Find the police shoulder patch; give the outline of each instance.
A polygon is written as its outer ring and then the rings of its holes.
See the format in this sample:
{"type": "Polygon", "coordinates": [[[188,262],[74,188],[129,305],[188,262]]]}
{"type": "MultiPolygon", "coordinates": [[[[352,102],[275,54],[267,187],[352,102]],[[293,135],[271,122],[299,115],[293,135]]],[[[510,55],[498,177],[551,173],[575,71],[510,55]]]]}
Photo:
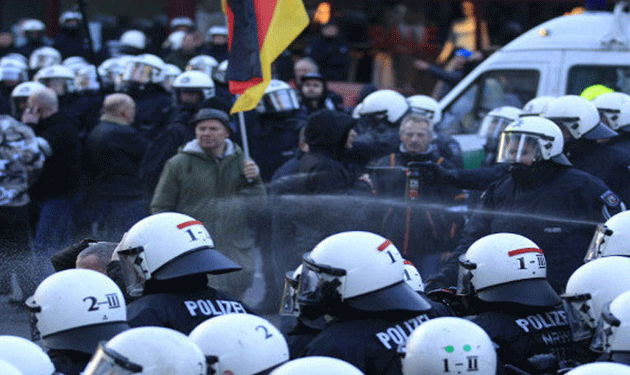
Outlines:
{"type": "Polygon", "coordinates": [[[606,204],[612,207],[615,207],[619,205],[620,201],[618,196],[610,190],[607,190],[605,193],[600,196],[600,199],[606,204]]]}

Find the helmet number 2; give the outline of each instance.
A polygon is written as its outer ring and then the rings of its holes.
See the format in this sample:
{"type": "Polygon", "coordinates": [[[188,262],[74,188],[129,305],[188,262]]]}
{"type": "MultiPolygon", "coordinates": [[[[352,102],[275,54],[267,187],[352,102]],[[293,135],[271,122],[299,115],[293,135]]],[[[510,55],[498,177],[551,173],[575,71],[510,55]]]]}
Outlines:
{"type": "Polygon", "coordinates": [[[99,302],[97,298],[93,296],[90,296],[83,298],[84,303],[89,301],[89,306],[87,311],[98,311],[101,305],[106,304],[109,309],[117,308],[121,307],[119,299],[117,293],[105,294],[106,299],[105,301],[99,302]]]}
{"type": "Polygon", "coordinates": [[[264,336],[265,340],[270,338],[274,335],[270,333],[269,332],[268,328],[263,325],[260,325],[255,328],[256,332],[257,331],[261,328],[264,333],[265,337],[264,336]]]}

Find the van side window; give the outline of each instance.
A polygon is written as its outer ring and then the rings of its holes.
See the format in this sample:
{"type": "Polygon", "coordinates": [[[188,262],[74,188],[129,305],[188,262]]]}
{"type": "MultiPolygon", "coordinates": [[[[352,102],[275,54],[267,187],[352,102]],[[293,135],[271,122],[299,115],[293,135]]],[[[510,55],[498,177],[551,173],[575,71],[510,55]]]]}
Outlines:
{"type": "Polygon", "coordinates": [[[603,85],[614,90],[630,94],[630,66],[609,66],[601,65],[597,66],[593,65],[578,65],[573,67],[569,70],[568,81],[567,94],[580,95],[584,89],[593,85],[603,85]]]}
{"type": "Polygon", "coordinates": [[[471,134],[477,132],[484,116],[493,109],[502,106],[512,106],[520,108],[528,101],[536,96],[540,73],[535,70],[497,70],[487,72],[479,77],[456,99],[444,110],[442,122],[437,130],[448,132],[452,134],[471,134]]]}

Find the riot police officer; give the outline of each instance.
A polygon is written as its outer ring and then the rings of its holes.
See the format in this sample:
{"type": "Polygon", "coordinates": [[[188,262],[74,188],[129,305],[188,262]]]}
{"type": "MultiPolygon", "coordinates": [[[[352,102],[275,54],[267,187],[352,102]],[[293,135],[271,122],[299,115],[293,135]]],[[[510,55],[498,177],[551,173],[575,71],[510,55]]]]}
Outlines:
{"type": "Polygon", "coordinates": [[[306,347],[301,356],[327,356],[341,359],[352,364],[367,374],[401,374],[401,368],[398,353],[413,329],[432,318],[450,313],[445,307],[429,301],[425,296],[414,291],[403,279],[404,262],[398,250],[389,240],[370,232],[343,232],[328,237],[319,243],[311,252],[304,255],[297,298],[301,309],[321,310],[321,315],[326,316],[327,326],[306,347]]]}
{"type": "Polygon", "coordinates": [[[209,318],[230,313],[246,313],[251,311],[247,306],[224,292],[208,287],[208,274],[219,274],[240,270],[240,266],[223,255],[215,249],[212,239],[203,224],[189,216],[177,213],[168,212],[149,216],[131,227],[116,249],[128,293],[133,297],[140,297],[128,305],[128,320],[131,327],[148,326],[157,326],[170,327],[186,334],[190,333],[198,324],[209,318]]]}
{"type": "Polygon", "coordinates": [[[543,252],[536,243],[521,235],[510,233],[497,233],[483,237],[472,244],[459,259],[460,268],[459,273],[458,294],[463,296],[465,303],[473,314],[471,320],[483,328],[498,346],[497,352],[500,360],[509,370],[511,366],[531,374],[544,374],[556,370],[575,366],[573,343],[568,319],[560,304],[561,300],[546,280],[547,263],[543,252]]]}

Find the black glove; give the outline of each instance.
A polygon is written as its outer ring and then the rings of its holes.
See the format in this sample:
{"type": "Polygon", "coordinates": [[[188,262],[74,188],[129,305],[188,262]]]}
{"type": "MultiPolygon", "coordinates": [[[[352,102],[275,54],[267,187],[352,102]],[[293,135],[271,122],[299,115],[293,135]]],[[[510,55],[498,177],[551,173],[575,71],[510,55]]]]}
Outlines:
{"type": "Polygon", "coordinates": [[[423,185],[436,185],[446,183],[450,179],[449,171],[445,169],[437,163],[433,162],[412,162],[408,164],[408,168],[417,172],[419,180],[423,185]]]}

